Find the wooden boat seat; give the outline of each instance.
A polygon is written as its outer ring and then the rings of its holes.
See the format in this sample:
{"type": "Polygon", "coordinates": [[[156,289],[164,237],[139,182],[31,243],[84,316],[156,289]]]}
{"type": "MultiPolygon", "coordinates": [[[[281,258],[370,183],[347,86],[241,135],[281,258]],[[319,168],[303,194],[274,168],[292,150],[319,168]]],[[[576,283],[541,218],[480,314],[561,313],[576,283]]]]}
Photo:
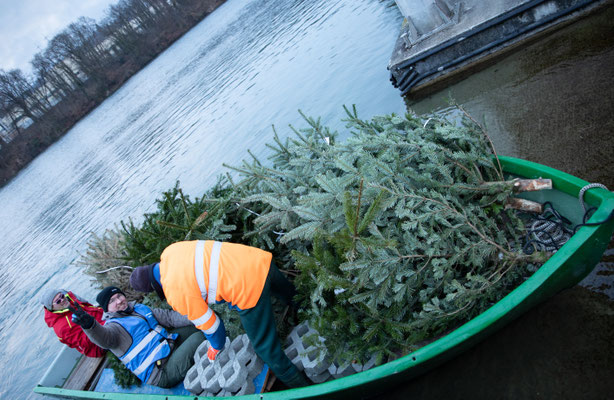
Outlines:
{"type": "Polygon", "coordinates": [[[64,389],[87,390],[94,386],[107,363],[106,356],[95,358],[82,356],[67,379],[63,386],[64,389]]]}

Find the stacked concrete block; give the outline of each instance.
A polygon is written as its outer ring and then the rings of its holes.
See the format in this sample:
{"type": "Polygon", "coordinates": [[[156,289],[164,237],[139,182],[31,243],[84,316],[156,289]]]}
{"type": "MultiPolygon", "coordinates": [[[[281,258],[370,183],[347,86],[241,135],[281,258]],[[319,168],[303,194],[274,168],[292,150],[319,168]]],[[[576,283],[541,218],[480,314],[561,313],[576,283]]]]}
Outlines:
{"type": "Polygon", "coordinates": [[[328,370],[330,363],[327,352],[324,346],[324,339],[320,336],[316,330],[309,326],[307,322],[303,322],[293,329],[293,331],[288,335],[285,353],[297,368],[304,371],[307,376],[315,383],[321,383],[331,378],[331,374],[328,370]]]}
{"type": "Polygon", "coordinates": [[[376,363],[376,357],[374,354],[366,363],[362,364],[357,363],[353,363],[351,364],[354,369],[356,372],[360,372],[365,371],[374,367],[376,363]]]}
{"type": "Polygon", "coordinates": [[[316,330],[309,326],[307,322],[303,322],[293,329],[286,341],[286,354],[290,359],[300,370],[304,370],[306,375],[315,383],[320,383],[335,378],[339,378],[347,376],[370,369],[375,365],[375,356],[371,357],[364,365],[357,363],[346,362],[342,363],[336,360],[330,360],[325,347],[325,339],[320,336],[316,330]]]}
{"type": "Polygon", "coordinates": [[[339,361],[334,361],[330,366],[328,370],[329,372],[335,379],[343,377],[348,376],[356,372],[352,364],[348,362],[342,363],[337,362],[339,361]]]}
{"type": "Polygon", "coordinates": [[[256,354],[247,335],[241,335],[234,339],[229,348],[229,358],[239,364],[238,368],[246,371],[248,379],[254,379],[262,370],[264,363],[256,354]]]}
{"type": "MultiPolygon", "coordinates": [[[[209,396],[234,396],[255,393],[253,379],[262,371],[263,363],[255,353],[247,335],[240,335],[231,342],[227,339],[224,349],[219,353],[215,361],[209,361],[207,354],[210,345],[208,341],[203,342],[195,352],[195,364],[188,372],[184,380],[185,388],[196,395],[209,396]]],[[[293,329],[288,337],[285,353],[296,366],[301,370],[315,383],[321,383],[334,378],[340,378],[372,368],[375,364],[375,356],[363,365],[356,363],[340,363],[335,360],[331,361],[324,345],[325,340],[319,335],[317,331],[304,322],[293,329]]]]}
{"type": "Polygon", "coordinates": [[[241,335],[232,342],[227,338],[224,349],[219,353],[215,361],[211,362],[206,355],[210,345],[207,341],[203,342],[196,351],[194,356],[195,364],[188,372],[184,380],[185,388],[196,395],[209,396],[224,396],[250,394],[254,393],[255,389],[253,379],[262,370],[263,364],[256,355],[246,335],[241,335]]]}
{"type": "Polygon", "coordinates": [[[201,385],[205,394],[209,396],[214,396],[223,389],[219,379],[223,366],[229,359],[227,353],[223,350],[218,355],[215,361],[212,362],[207,359],[203,364],[202,374],[200,375],[201,385]]]}
{"type": "Polygon", "coordinates": [[[255,386],[253,382],[253,380],[248,380],[236,391],[223,390],[216,395],[217,397],[230,396],[239,396],[243,395],[252,394],[255,392],[255,386]]]}
{"type": "Polygon", "coordinates": [[[220,386],[226,390],[232,392],[236,392],[240,390],[244,382],[248,380],[247,371],[240,366],[242,365],[235,361],[226,364],[222,369],[218,379],[220,386]]]}
{"type": "Polygon", "coordinates": [[[184,387],[192,393],[197,393],[199,394],[203,392],[203,389],[200,382],[200,378],[198,370],[195,363],[195,366],[189,369],[184,380],[184,387]]]}
{"type": "Polygon", "coordinates": [[[196,364],[200,363],[201,359],[206,358],[207,358],[207,353],[209,346],[209,342],[205,340],[199,346],[196,351],[194,355],[195,364],[196,364]]]}

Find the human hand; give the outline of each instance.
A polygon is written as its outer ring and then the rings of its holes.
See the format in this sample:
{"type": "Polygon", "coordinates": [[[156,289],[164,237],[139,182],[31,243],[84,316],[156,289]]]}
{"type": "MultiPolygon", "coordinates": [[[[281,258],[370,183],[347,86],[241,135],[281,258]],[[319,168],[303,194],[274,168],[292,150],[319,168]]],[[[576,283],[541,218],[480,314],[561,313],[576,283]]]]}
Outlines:
{"type": "Polygon", "coordinates": [[[78,325],[85,329],[89,329],[93,326],[95,321],[93,317],[84,311],[82,307],[77,303],[72,303],[72,305],[68,307],[73,314],[71,320],[78,325]]]}
{"type": "Polygon", "coordinates": [[[215,360],[218,354],[221,350],[218,350],[210,346],[207,352],[207,356],[208,358],[211,362],[215,360]]]}

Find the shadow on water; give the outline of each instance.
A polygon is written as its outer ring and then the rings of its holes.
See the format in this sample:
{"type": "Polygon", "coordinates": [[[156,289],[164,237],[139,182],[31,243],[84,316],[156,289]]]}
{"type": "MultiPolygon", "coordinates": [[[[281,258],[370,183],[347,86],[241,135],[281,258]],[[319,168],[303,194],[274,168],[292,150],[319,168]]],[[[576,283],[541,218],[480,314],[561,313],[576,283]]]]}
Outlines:
{"type": "MultiPolygon", "coordinates": [[[[610,190],[614,189],[614,116],[614,4],[522,49],[492,66],[432,96],[409,104],[410,108],[419,113],[431,112],[452,113],[448,101],[451,97],[485,125],[500,154],[518,157],[545,164],[592,182],[604,183],[610,190]]],[[[614,241],[592,274],[579,285],[564,291],[529,312],[466,353],[423,376],[389,392],[380,398],[395,399],[607,399],[614,395],[614,241]]]]}

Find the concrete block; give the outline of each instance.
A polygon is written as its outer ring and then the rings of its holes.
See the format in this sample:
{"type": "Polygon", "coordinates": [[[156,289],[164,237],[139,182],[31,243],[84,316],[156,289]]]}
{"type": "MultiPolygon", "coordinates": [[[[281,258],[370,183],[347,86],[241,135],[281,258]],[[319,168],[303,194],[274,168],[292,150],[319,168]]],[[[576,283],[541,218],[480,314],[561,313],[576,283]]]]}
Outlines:
{"type": "Polygon", "coordinates": [[[247,370],[248,378],[252,379],[260,373],[264,365],[264,364],[256,354],[247,335],[243,334],[234,339],[230,347],[230,358],[239,363],[241,367],[247,370]]]}
{"type": "Polygon", "coordinates": [[[197,350],[195,357],[198,361],[186,378],[186,388],[194,393],[204,396],[213,396],[249,394],[254,393],[253,378],[261,372],[263,363],[256,355],[246,335],[241,335],[231,342],[227,337],[224,349],[218,355],[214,362],[210,362],[206,355],[210,345],[208,342],[204,342],[197,350]],[[200,389],[202,393],[195,393],[200,389]]]}
{"type": "Polygon", "coordinates": [[[250,380],[255,378],[256,376],[260,374],[264,366],[264,362],[257,356],[255,352],[252,355],[243,366],[246,370],[250,380]]]}
{"type": "Polygon", "coordinates": [[[363,369],[363,365],[359,363],[352,363],[350,367],[351,367],[354,372],[362,372],[363,369]]]}
{"type": "Polygon", "coordinates": [[[185,389],[196,395],[200,395],[203,391],[203,389],[200,380],[199,373],[197,368],[198,364],[194,364],[188,371],[184,379],[184,385],[185,389]]]}
{"type": "Polygon", "coordinates": [[[210,365],[210,361],[206,356],[199,359],[197,363],[196,360],[194,365],[195,365],[197,370],[198,370],[199,375],[203,373],[201,372],[210,365]]]}
{"type": "Polygon", "coordinates": [[[332,362],[328,370],[328,372],[335,378],[339,378],[343,377],[348,376],[356,372],[351,363],[347,362],[341,364],[337,361],[332,362]]]}
{"type": "Polygon", "coordinates": [[[207,368],[205,368],[200,376],[200,381],[202,389],[207,392],[212,393],[216,393],[221,390],[221,386],[219,380],[221,370],[221,366],[215,363],[211,363],[207,368]]]}
{"type": "Polygon", "coordinates": [[[194,356],[195,364],[198,364],[202,358],[207,358],[207,353],[209,346],[209,342],[205,339],[199,346],[196,350],[194,356]]]}
{"type": "Polygon", "coordinates": [[[302,346],[302,342],[301,337],[305,335],[309,330],[309,326],[307,322],[303,322],[295,327],[286,338],[286,348],[296,346],[302,346]]]}
{"type": "Polygon", "coordinates": [[[220,389],[220,390],[216,392],[212,392],[204,391],[199,395],[202,397],[214,397],[223,396],[224,391],[220,389]]]}
{"type": "Polygon", "coordinates": [[[312,375],[310,376],[308,375],[311,380],[316,384],[325,382],[326,381],[333,378],[329,372],[328,370],[324,370],[323,372],[317,375],[312,375]]]}
{"type": "Polygon", "coordinates": [[[302,363],[305,372],[309,377],[316,376],[322,373],[328,369],[330,365],[330,363],[327,359],[326,351],[319,348],[315,346],[310,346],[305,349],[305,353],[302,357],[302,363]]]}
{"type": "Polygon", "coordinates": [[[353,363],[352,362],[352,366],[356,372],[360,372],[365,371],[375,366],[376,361],[376,357],[374,354],[365,364],[353,363]]]}
{"type": "Polygon", "coordinates": [[[222,389],[232,392],[238,392],[241,388],[244,383],[248,380],[247,370],[244,368],[236,361],[226,363],[222,370],[218,380],[222,389]]]}
{"type": "Polygon", "coordinates": [[[231,360],[237,361],[241,364],[245,363],[251,358],[250,349],[252,354],[254,349],[251,349],[249,338],[245,335],[238,335],[232,342],[229,347],[229,356],[231,360]]]}
{"type": "Polygon", "coordinates": [[[255,390],[255,386],[252,380],[248,381],[247,381],[237,391],[223,390],[217,394],[215,395],[218,397],[228,396],[226,397],[234,396],[239,396],[251,394],[254,394],[255,390]]]}
{"type": "Polygon", "coordinates": [[[230,358],[229,349],[231,346],[231,342],[230,340],[227,336],[226,339],[224,347],[218,354],[215,360],[216,364],[218,362],[225,364],[230,358]]]}
{"type": "Polygon", "coordinates": [[[299,350],[302,350],[302,345],[301,348],[300,348],[294,344],[289,347],[284,350],[284,351],[287,356],[296,367],[301,371],[305,370],[302,363],[302,359],[299,353],[299,350]]]}
{"type": "Polygon", "coordinates": [[[234,396],[240,396],[244,395],[253,394],[255,391],[255,386],[252,379],[247,379],[241,387],[238,392],[232,392],[233,397],[234,396]]]}
{"type": "Polygon", "coordinates": [[[324,340],[315,329],[311,328],[306,322],[303,322],[293,329],[293,330],[288,336],[287,342],[288,346],[285,351],[286,355],[299,369],[304,371],[309,377],[316,376],[323,373],[329,368],[330,363],[327,357],[327,353],[323,346],[324,340]],[[317,344],[306,344],[315,341],[317,344]]]}

